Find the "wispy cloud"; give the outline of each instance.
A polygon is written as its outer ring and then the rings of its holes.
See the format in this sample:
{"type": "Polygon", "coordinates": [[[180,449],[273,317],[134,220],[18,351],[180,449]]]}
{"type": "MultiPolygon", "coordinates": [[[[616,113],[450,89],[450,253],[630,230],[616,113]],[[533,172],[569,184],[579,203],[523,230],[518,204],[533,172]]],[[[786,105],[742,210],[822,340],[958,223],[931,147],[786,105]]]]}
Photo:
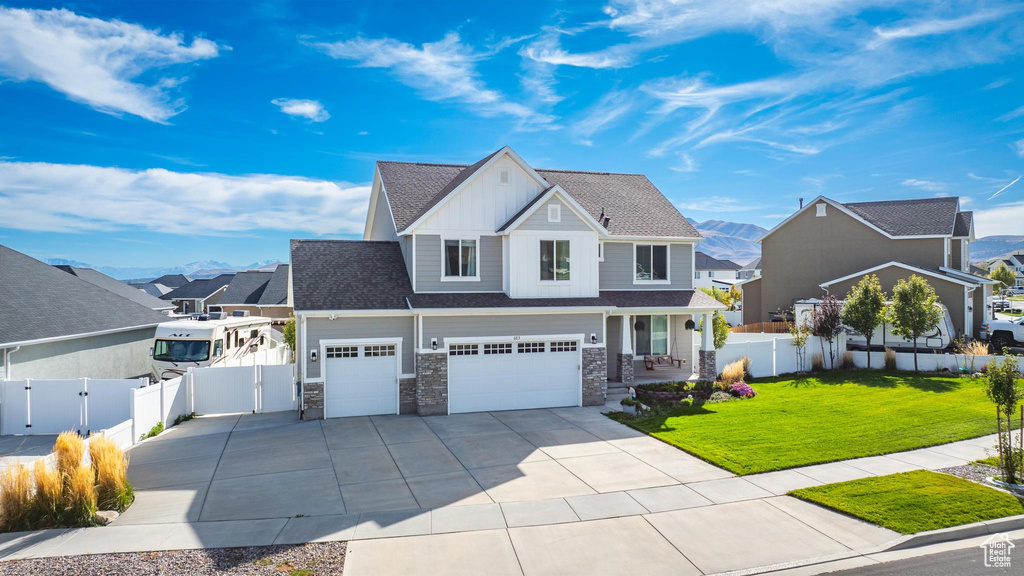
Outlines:
{"type": "Polygon", "coordinates": [[[932,192],[939,192],[947,190],[949,187],[946,183],[926,180],[914,179],[905,179],[901,184],[906,187],[910,187],[932,192]]]}
{"type": "Polygon", "coordinates": [[[18,162],[0,162],[0,213],[4,214],[4,227],[24,230],[58,232],[88,232],[144,229],[155,232],[195,235],[222,235],[245,234],[262,229],[298,231],[315,235],[361,233],[364,224],[371,187],[290,176],[263,174],[237,176],[214,173],[186,173],[158,169],[134,170],[86,165],[18,162]]]}
{"type": "Polygon", "coordinates": [[[1024,106],[1022,106],[1005,114],[999,117],[998,120],[1004,122],[1024,116],[1024,106]]]}
{"type": "Polygon", "coordinates": [[[162,124],[185,109],[184,100],[174,96],[175,88],[185,81],[186,77],[166,76],[149,80],[155,70],[216,57],[222,48],[208,39],[195,38],[188,44],[180,33],[165,34],[119,20],[106,20],[81,16],[65,9],[45,10],[12,9],[0,6],[0,75],[20,81],[42,82],[73,100],[84,103],[100,111],[113,114],[130,114],[162,124]]]}
{"type": "Polygon", "coordinates": [[[622,91],[613,91],[605,95],[587,110],[582,117],[573,123],[571,129],[574,135],[576,135],[579,142],[587,145],[591,144],[590,138],[595,134],[611,127],[625,114],[633,107],[633,99],[630,92],[622,91]]]}
{"type": "Polygon", "coordinates": [[[448,33],[441,41],[424,43],[419,47],[391,38],[370,39],[359,37],[344,41],[315,43],[314,46],[333,58],[354,61],[358,67],[387,69],[393,73],[399,81],[419,91],[424,98],[434,101],[455,101],[463,104],[482,116],[509,116],[517,118],[523,127],[540,127],[554,122],[554,117],[540,113],[525,105],[511,101],[502,93],[486,86],[476,68],[478,62],[492,55],[492,52],[478,52],[462,42],[458,33],[448,33]]]}
{"type": "Polygon", "coordinates": [[[694,212],[744,212],[762,209],[762,206],[754,204],[733,197],[714,196],[695,200],[681,202],[676,205],[685,213],[686,211],[694,212]]]}
{"type": "Polygon", "coordinates": [[[305,118],[313,122],[323,122],[330,118],[330,115],[319,101],[302,99],[298,99],[278,98],[271,101],[271,103],[279,107],[283,113],[292,116],[305,118]]]}
{"type": "Polygon", "coordinates": [[[974,211],[975,226],[977,230],[984,230],[985,235],[1021,235],[1021,222],[1024,222],[1024,202],[1010,202],[979,210],[974,211]]]}
{"type": "Polygon", "coordinates": [[[1015,141],[1014,145],[1016,152],[1019,157],[1024,158],[1024,139],[1015,141]]]}
{"type": "Polygon", "coordinates": [[[867,46],[873,48],[890,41],[902,40],[929,36],[940,35],[970,28],[989,21],[1005,17],[1012,12],[1019,11],[1020,7],[1007,7],[1001,9],[983,10],[955,18],[931,18],[919,20],[892,27],[875,27],[876,38],[867,46]]]}

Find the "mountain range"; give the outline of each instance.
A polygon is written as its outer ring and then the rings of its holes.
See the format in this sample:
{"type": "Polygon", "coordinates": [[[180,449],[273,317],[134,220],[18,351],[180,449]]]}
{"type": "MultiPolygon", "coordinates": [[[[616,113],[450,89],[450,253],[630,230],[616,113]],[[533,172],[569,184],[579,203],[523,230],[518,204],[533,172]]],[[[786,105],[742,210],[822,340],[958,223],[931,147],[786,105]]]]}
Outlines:
{"type": "Polygon", "coordinates": [[[978,238],[970,244],[969,248],[971,261],[976,262],[987,260],[991,260],[998,257],[1004,256],[1012,252],[1024,251],[1024,235],[997,235],[978,238]]]}
{"type": "Polygon", "coordinates": [[[50,258],[44,260],[47,264],[56,265],[66,265],[83,268],[91,268],[119,280],[137,282],[145,282],[166,274],[182,274],[194,279],[213,277],[225,273],[232,273],[242,270],[273,270],[282,261],[276,260],[266,260],[257,262],[244,266],[234,266],[223,262],[211,260],[198,261],[171,267],[125,267],[95,266],[74,260],[59,258],[50,258]]]}
{"type": "Polygon", "coordinates": [[[697,246],[698,250],[718,259],[727,259],[743,266],[760,257],[760,245],[757,241],[768,231],[764,228],[753,224],[731,222],[718,220],[711,220],[700,222],[687,218],[690,222],[706,239],[697,246]]]}

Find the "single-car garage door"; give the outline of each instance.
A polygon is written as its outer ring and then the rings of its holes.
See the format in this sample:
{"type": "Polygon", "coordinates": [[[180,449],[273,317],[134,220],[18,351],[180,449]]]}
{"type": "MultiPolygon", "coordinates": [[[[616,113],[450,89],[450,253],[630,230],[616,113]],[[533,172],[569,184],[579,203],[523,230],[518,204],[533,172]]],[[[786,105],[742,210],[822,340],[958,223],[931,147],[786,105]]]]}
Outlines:
{"type": "Polygon", "coordinates": [[[398,357],[396,344],[346,344],[326,346],[325,351],[325,388],[324,399],[325,417],[337,417],[398,413],[398,357]]]}
{"type": "Polygon", "coordinates": [[[581,355],[579,341],[535,341],[460,343],[449,343],[449,413],[509,410],[581,405],[581,355]]]}

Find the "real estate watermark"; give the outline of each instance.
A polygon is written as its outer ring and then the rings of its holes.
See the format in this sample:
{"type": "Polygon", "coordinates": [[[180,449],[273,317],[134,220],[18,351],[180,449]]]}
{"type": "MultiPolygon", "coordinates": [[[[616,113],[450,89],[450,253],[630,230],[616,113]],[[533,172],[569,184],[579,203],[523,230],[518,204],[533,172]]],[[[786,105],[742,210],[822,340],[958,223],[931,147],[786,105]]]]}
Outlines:
{"type": "Polygon", "coordinates": [[[998,533],[985,540],[980,546],[982,548],[984,556],[984,566],[992,568],[1007,568],[1011,567],[1011,556],[1012,550],[1015,546],[1006,533],[998,533]]]}

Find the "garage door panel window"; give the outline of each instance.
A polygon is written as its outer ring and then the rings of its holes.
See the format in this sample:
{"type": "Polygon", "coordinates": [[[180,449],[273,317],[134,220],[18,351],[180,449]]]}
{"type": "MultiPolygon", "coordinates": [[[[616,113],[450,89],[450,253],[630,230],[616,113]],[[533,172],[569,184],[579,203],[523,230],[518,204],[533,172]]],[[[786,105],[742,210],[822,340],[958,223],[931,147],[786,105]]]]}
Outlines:
{"type": "Polygon", "coordinates": [[[523,343],[518,343],[518,353],[522,354],[525,353],[541,353],[546,351],[546,346],[544,342],[527,342],[523,343]]]}
{"type": "Polygon", "coordinates": [[[341,346],[339,347],[326,347],[326,358],[354,358],[358,357],[358,346],[341,346]]]}
{"type": "Polygon", "coordinates": [[[495,343],[493,344],[484,344],[484,355],[505,354],[512,354],[512,343],[495,343]]]}
{"type": "Polygon", "coordinates": [[[376,357],[395,356],[396,352],[396,345],[373,345],[364,347],[364,357],[376,357]]]}
{"type": "Polygon", "coordinates": [[[577,342],[573,341],[556,341],[550,343],[550,351],[554,353],[555,352],[577,352],[577,342]]]}
{"type": "Polygon", "coordinates": [[[457,344],[449,346],[449,356],[454,356],[477,355],[479,346],[475,344],[467,345],[469,344],[457,344]]]}

